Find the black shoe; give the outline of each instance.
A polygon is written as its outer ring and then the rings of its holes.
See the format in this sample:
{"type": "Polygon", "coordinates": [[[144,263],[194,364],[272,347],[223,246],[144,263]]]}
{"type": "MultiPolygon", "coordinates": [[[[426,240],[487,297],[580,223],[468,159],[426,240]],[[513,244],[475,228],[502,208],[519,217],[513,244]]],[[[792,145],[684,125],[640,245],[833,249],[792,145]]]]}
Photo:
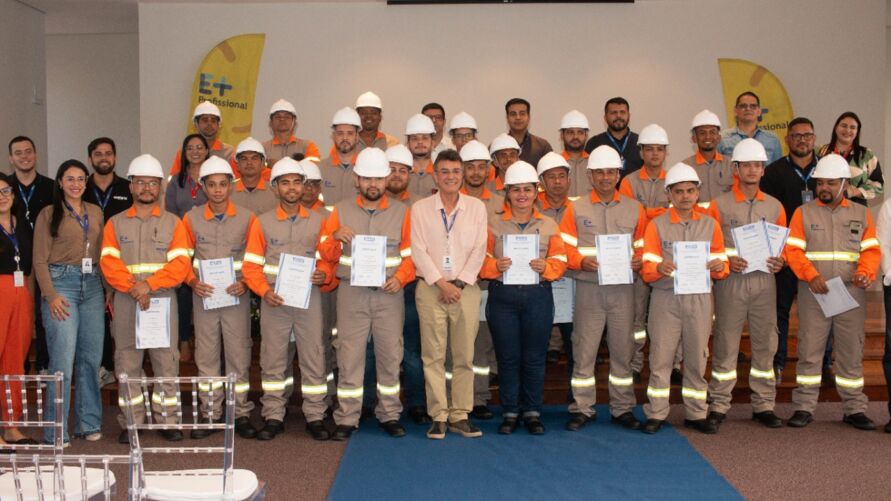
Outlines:
{"type": "Polygon", "coordinates": [[[168,442],[177,442],[183,440],[183,434],[180,430],[174,429],[170,429],[166,430],[162,429],[163,430],[158,430],[158,434],[168,442]]]}
{"type": "Polygon", "coordinates": [[[432,422],[430,427],[426,433],[428,439],[438,440],[442,440],[445,438],[447,427],[446,423],[441,421],[432,422]]]}
{"type": "Polygon", "coordinates": [[[673,385],[681,385],[683,381],[683,377],[682,373],[680,369],[672,369],[670,377],[670,383],[673,385]]]}
{"type": "MultiPolygon", "coordinates": [[[[121,444],[129,444],[129,435],[127,430],[122,430],[118,437],[118,443],[121,444]]],[[[142,435],[141,432],[137,432],[141,439],[142,435]]]]}
{"type": "Polygon", "coordinates": [[[523,417],[524,425],[528,432],[532,435],[541,435],[545,434],[545,428],[539,416],[523,417]]]}
{"type": "Polygon", "coordinates": [[[331,434],[325,426],[322,420],[315,420],[317,421],[306,422],[306,429],[312,439],[319,441],[323,441],[331,439],[331,434]]]}
{"type": "Polygon", "coordinates": [[[665,420],[652,419],[648,419],[642,427],[641,429],[643,433],[650,434],[654,434],[658,432],[661,428],[665,420]]]}
{"type": "MultiPolygon", "coordinates": [[[[219,430],[217,429],[193,429],[190,433],[190,439],[202,439],[207,437],[219,430]]],[[[223,418],[212,420],[213,424],[225,424],[225,419],[223,418]]]]}
{"type": "Polygon", "coordinates": [[[849,415],[845,415],[843,419],[843,423],[849,424],[855,428],[867,431],[871,431],[876,429],[876,424],[862,412],[849,415]]]}
{"type": "Polygon", "coordinates": [[[355,426],[337,425],[337,426],[334,432],[331,436],[330,439],[334,441],[345,441],[349,439],[353,432],[358,428],[355,426]]]}
{"type": "Polygon", "coordinates": [[[246,439],[252,439],[256,438],[257,434],[257,430],[251,423],[249,417],[240,417],[235,420],[235,430],[239,437],[246,439]]]}
{"type": "Polygon", "coordinates": [[[421,425],[426,424],[430,424],[432,421],[425,408],[420,406],[409,408],[409,413],[412,420],[415,424],[421,425]]]}
{"type": "Polygon", "coordinates": [[[263,428],[257,432],[256,439],[258,440],[265,441],[272,440],[275,436],[284,431],[283,421],[271,419],[270,420],[266,420],[263,428]]]}
{"type": "Polygon", "coordinates": [[[806,426],[814,420],[813,416],[810,412],[804,411],[795,411],[792,416],[787,422],[787,426],[792,427],[798,428],[802,428],[806,426]]]}
{"type": "Polygon", "coordinates": [[[620,425],[627,429],[636,430],[641,428],[641,424],[635,417],[632,412],[627,412],[617,416],[612,416],[611,421],[620,425]]]}
{"type": "Polygon", "coordinates": [[[885,426],[884,428],[884,432],[887,433],[891,433],[891,421],[889,421],[885,426]]]}
{"type": "Polygon", "coordinates": [[[726,414],[715,411],[710,411],[706,419],[706,420],[714,426],[716,431],[721,425],[726,418],[726,414]]]}
{"type": "Polygon", "coordinates": [[[379,427],[385,431],[388,435],[394,438],[402,437],[406,435],[406,431],[397,420],[387,421],[388,422],[379,423],[379,427]]]}
{"type": "Polygon", "coordinates": [[[718,430],[718,426],[707,419],[702,419],[696,420],[684,419],[684,427],[694,429],[702,433],[707,434],[716,434],[718,430]]]}
{"type": "Polygon", "coordinates": [[[485,405],[480,405],[478,406],[474,406],[470,414],[473,418],[481,420],[491,420],[494,416],[491,410],[485,405]]]}
{"type": "Polygon", "coordinates": [[[581,413],[571,413],[570,417],[565,426],[565,429],[569,431],[578,431],[584,427],[587,423],[596,419],[596,414],[591,416],[587,416],[581,413]]]}
{"type": "Polygon", "coordinates": [[[632,371],[632,378],[634,383],[640,383],[641,379],[641,372],[639,371],[632,371]]]}
{"type": "Polygon", "coordinates": [[[782,420],[772,411],[765,411],[761,412],[753,413],[752,417],[753,421],[756,421],[769,428],[779,428],[783,426],[782,420]]]}
{"type": "Polygon", "coordinates": [[[513,416],[511,417],[505,417],[502,422],[499,426],[497,430],[498,434],[507,435],[512,434],[516,429],[518,425],[518,417],[513,416]]]}

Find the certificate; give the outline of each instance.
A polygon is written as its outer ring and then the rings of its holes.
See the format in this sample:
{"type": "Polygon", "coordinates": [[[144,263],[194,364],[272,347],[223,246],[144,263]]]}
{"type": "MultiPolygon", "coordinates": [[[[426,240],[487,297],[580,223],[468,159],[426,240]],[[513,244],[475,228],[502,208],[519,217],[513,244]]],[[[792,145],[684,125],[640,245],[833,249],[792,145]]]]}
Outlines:
{"type": "Polygon", "coordinates": [[[841,277],[836,277],[826,281],[829,292],[825,294],[813,294],[824,314],[828,318],[843,313],[858,307],[859,305],[849,292],[841,277]]]}
{"type": "Polygon", "coordinates": [[[789,228],[765,222],[764,224],[768,238],[772,257],[778,257],[781,255],[790,232],[789,228]]]}
{"type": "Polygon", "coordinates": [[[573,322],[575,295],[575,283],[572,278],[564,277],[556,281],[552,282],[552,292],[555,310],[554,317],[554,323],[569,323],[573,322]]]}
{"type": "Polygon", "coordinates": [[[767,259],[772,256],[766,227],[763,221],[756,222],[730,229],[739,257],[747,261],[747,266],[743,272],[745,274],[757,271],[762,271],[766,273],[770,273],[767,264],[767,259]]]}
{"type": "Polygon", "coordinates": [[[284,305],[308,310],[312,288],[311,278],[315,268],[315,259],[290,254],[282,253],[279,260],[279,270],[276,281],[274,292],[283,298],[284,305]]]}
{"type": "Polygon", "coordinates": [[[226,292],[227,288],[237,281],[234,268],[234,260],[230,257],[226,258],[198,260],[199,277],[201,281],[214,287],[214,291],[211,296],[203,299],[203,306],[205,310],[212,310],[237,305],[239,304],[239,298],[226,292]]]}
{"type": "Polygon", "coordinates": [[[676,269],[673,275],[674,279],[674,293],[678,295],[711,293],[711,281],[710,272],[707,266],[709,260],[710,242],[694,241],[679,241],[673,243],[673,256],[676,269]]]}
{"type": "Polygon", "coordinates": [[[531,260],[539,259],[539,234],[521,234],[503,235],[503,256],[510,258],[512,262],[510,268],[503,273],[502,280],[505,285],[527,285],[538,284],[540,279],[539,273],[533,271],[529,264],[531,260]]]}
{"type": "Polygon", "coordinates": [[[354,286],[377,287],[382,287],[386,280],[386,264],[387,240],[386,236],[368,235],[355,235],[351,242],[351,268],[350,285],[354,286]]]}
{"type": "Polygon", "coordinates": [[[137,304],[136,311],[136,349],[171,348],[170,315],[170,298],[161,297],[159,298],[150,298],[150,304],[148,310],[142,310],[137,304]]]}
{"type": "Polygon", "coordinates": [[[603,285],[632,284],[634,279],[631,267],[632,251],[632,242],[630,234],[608,234],[606,235],[596,235],[595,240],[597,251],[598,271],[598,284],[603,285]]]}

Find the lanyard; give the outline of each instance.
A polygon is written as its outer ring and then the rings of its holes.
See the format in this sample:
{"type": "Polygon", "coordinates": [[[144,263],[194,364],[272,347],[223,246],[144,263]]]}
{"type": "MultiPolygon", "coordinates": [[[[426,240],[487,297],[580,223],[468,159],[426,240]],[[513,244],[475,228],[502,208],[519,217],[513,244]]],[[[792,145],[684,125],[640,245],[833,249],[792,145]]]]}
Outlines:
{"type": "Polygon", "coordinates": [[[805,186],[805,189],[807,189],[807,184],[811,178],[815,169],[811,168],[806,177],[802,174],[800,170],[793,162],[789,155],[788,160],[794,171],[803,182],[805,186]]]}
{"type": "Polygon", "coordinates": [[[30,200],[32,199],[36,186],[36,182],[28,188],[27,196],[23,189],[21,184],[17,184],[17,187],[22,199],[24,200],[26,206],[30,206],[30,200]]]}
{"type": "Polygon", "coordinates": [[[112,197],[114,189],[113,185],[108,187],[109,189],[104,198],[100,194],[99,190],[95,185],[93,188],[94,194],[101,208],[104,212],[109,202],[112,197]]]}
{"type": "Polygon", "coordinates": [[[612,143],[613,147],[620,155],[622,163],[622,169],[624,170],[626,162],[624,153],[631,133],[630,131],[626,133],[621,145],[615,140],[611,134],[607,130],[606,135],[610,142],[612,143]]]}
{"type": "Polygon", "coordinates": [[[444,208],[441,208],[440,211],[443,223],[448,236],[455,223],[456,218],[458,214],[458,210],[456,209],[451,218],[451,223],[447,222],[447,218],[446,213],[444,208]]]}
{"type": "Polygon", "coordinates": [[[12,218],[10,218],[10,224],[12,232],[7,232],[5,228],[0,224],[0,231],[12,242],[14,249],[15,254],[14,258],[16,265],[17,270],[20,270],[20,254],[19,243],[15,231],[15,224],[12,218]]]}
{"type": "Polygon", "coordinates": [[[84,210],[83,218],[76,213],[71,205],[67,201],[63,200],[63,202],[67,209],[77,221],[83,231],[84,235],[84,241],[88,243],[89,219],[88,213],[84,210]]]}
{"type": "Polygon", "coordinates": [[[189,175],[188,179],[190,188],[191,196],[191,197],[194,201],[196,199],[197,195],[200,185],[194,183],[191,177],[189,175]]]}

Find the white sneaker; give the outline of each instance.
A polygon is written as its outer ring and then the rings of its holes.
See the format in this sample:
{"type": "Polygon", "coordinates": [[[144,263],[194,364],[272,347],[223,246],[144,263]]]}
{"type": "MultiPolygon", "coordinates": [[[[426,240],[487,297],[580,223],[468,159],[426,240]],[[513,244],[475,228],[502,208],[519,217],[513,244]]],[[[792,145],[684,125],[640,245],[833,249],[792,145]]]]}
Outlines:
{"type": "Polygon", "coordinates": [[[86,441],[94,442],[98,441],[102,439],[102,433],[100,432],[96,432],[87,435],[83,437],[86,441]]]}
{"type": "Polygon", "coordinates": [[[115,383],[116,379],[113,373],[109,371],[105,368],[100,366],[99,373],[99,383],[100,387],[106,386],[115,383]]]}

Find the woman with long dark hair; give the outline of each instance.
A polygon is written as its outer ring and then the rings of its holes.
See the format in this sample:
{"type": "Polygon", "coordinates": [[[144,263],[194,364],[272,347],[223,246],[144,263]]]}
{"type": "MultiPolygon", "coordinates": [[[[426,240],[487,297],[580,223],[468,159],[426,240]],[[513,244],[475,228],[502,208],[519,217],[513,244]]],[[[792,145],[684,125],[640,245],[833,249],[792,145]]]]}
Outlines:
{"type": "MultiPolygon", "coordinates": [[[[74,436],[93,441],[101,439],[102,407],[98,377],[104,339],[104,310],[105,298],[98,265],[104,221],[102,210],[96,205],[82,201],[89,172],[84,164],[77,160],[67,160],[60,165],[55,177],[53,204],[41,210],[35,225],[33,258],[35,275],[42,294],[41,314],[47,336],[50,373],[60,372],[64,374],[63,388],[64,424],[63,441],[69,443],[68,422],[72,374],[76,377],[74,436]]],[[[44,442],[52,443],[54,430],[46,430],[44,442]]],[[[48,419],[54,419],[55,407],[47,406],[48,419]]],[[[49,402],[55,398],[54,388],[50,386],[48,392],[49,402]]]]}
{"type": "Polygon", "coordinates": [[[833,126],[830,142],[819,148],[818,153],[820,157],[833,153],[839,154],[847,160],[851,169],[851,178],[847,186],[847,197],[853,201],[865,205],[870,201],[883,193],[883,177],[880,164],[876,156],[872,150],[860,144],[860,139],[862,124],[856,113],[849,111],[840,115],[833,126]]]}

